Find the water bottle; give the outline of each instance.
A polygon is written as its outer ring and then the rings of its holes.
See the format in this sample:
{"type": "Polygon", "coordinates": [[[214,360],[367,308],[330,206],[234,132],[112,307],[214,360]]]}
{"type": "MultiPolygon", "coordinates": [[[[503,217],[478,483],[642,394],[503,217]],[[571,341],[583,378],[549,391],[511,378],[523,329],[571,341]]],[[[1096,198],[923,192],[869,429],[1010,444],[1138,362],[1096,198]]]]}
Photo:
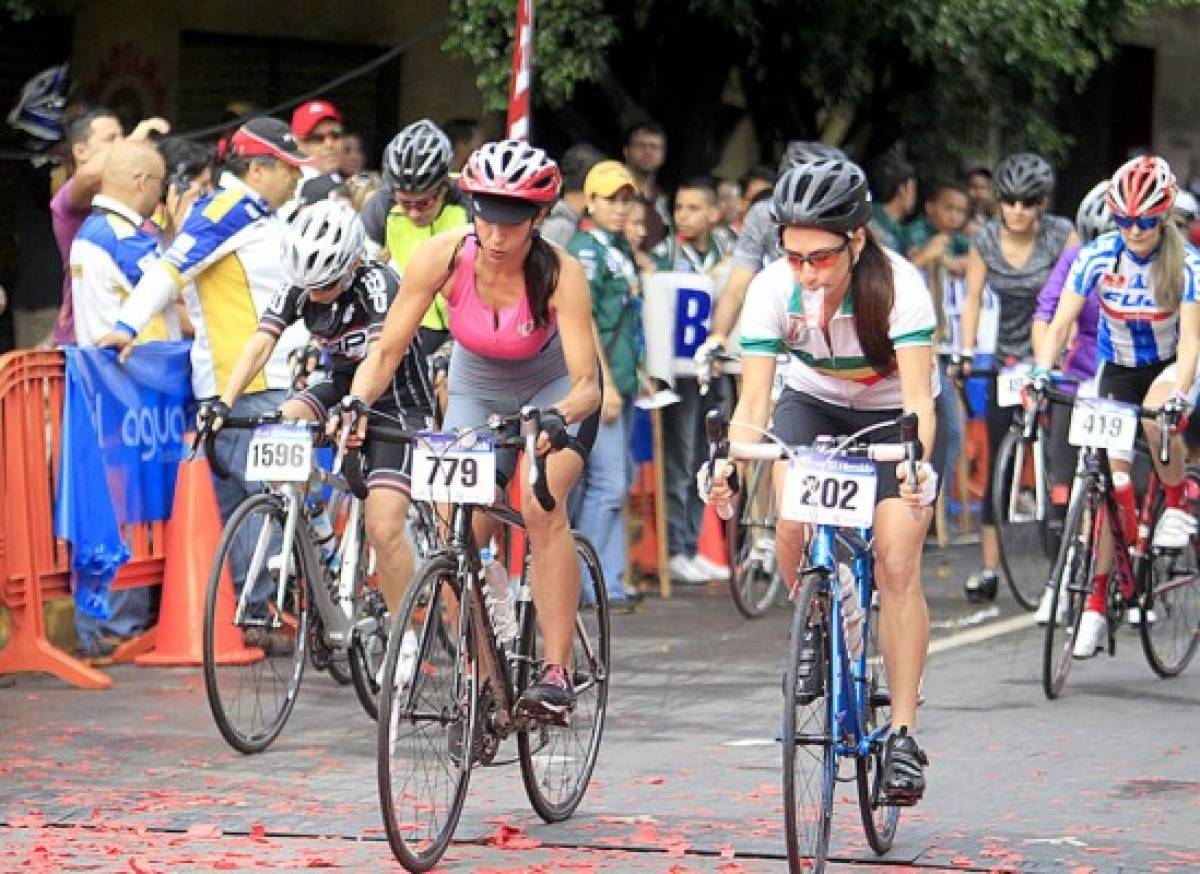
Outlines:
{"type": "Polygon", "coordinates": [[[319,548],[322,559],[326,564],[330,564],[336,551],[335,534],[325,506],[321,502],[314,501],[310,506],[310,517],[317,547],[319,548]]]}
{"type": "Polygon", "coordinates": [[[497,638],[501,643],[507,643],[515,639],[517,630],[513,593],[508,573],[502,563],[494,559],[491,549],[485,547],[481,552],[482,573],[485,597],[488,610],[497,638]]]}
{"type": "Polygon", "coordinates": [[[856,659],[862,654],[862,637],[863,613],[859,600],[854,573],[848,565],[839,562],[838,571],[843,621],[847,652],[852,660],[856,659]]]}

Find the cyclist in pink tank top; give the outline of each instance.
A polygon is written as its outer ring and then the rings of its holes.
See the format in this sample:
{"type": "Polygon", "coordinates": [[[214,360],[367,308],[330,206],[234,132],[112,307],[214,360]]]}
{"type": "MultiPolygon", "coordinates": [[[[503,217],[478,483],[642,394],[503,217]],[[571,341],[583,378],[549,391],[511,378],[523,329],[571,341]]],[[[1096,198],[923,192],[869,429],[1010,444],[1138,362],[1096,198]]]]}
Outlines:
{"type": "MultiPolygon", "coordinates": [[[[556,164],[541,150],[518,140],[487,143],[470,156],[458,184],[472,201],[474,224],[435,235],[416,250],[408,262],[402,287],[387,316],[380,339],[357,370],[351,391],[334,415],[352,415],[360,420],[359,435],[365,434],[364,410],[383,390],[417,332],[420,320],[440,291],[449,304],[451,334],[457,342],[448,377],[448,403],[442,426],[446,429],[484,425],[489,413],[514,414],[525,404],[541,408],[543,430],[537,445],[539,454],[565,448],[547,458],[548,481],[558,503],[553,511],[544,512],[532,495],[527,476],[528,459],[522,459],[522,506],[532,554],[532,592],[546,664],[541,676],[520,697],[518,712],[536,719],[564,724],[574,706],[570,660],[580,588],[580,569],[566,512],[567,496],[580,475],[597,428],[601,397],[588,282],[580,264],[563,250],[543,240],[536,230],[557,198],[562,179],[556,164]]],[[[481,514],[475,535],[478,543],[489,543],[488,519],[481,514]]]]}

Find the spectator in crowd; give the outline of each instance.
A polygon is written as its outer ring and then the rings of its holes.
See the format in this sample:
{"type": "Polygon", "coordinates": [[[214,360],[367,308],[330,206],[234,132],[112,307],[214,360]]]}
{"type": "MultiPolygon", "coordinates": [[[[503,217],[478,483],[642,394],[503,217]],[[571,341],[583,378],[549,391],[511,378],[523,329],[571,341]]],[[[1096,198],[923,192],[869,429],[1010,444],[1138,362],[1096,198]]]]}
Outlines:
{"type": "MultiPolygon", "coordinates": [[[[53,330],[53,341],[65,346],[76,342],[68,265],[71,245],[77,232],[90,213],[92,199],[100,187],[105,162],[111,145],[124,137],[121,123],[111,111],[103,108],[95,108],[76,117],[66,128],[67,162],[69,177],[50,201],[53,228],[64,273],[62,304],[53,330]]],[[[151,134],[164,135],[169,133],[170,125],[162,118],[150,118],[139,123],[129,138],[136,141],[147,140],[151,134]]]]}
{"type": "Polygon", "coordinates": [[[476,120],[467,118],[454,118],[445,122],[442,129],[451,142],[452,156],[450,162],[450,172],[456,174],[460,172],[468,157],[484,143],[484,136],[479,124],[476,120]]]}
{"type": "Polygon", "coordinates": [[[314,204],[326,200],[338,200],[349,206],[350,202],[349,191],[346,184],[332,176],[324,175],[314,177],[301,183],[298,193],[298,208],[297,213],[314,204]]]}
{"type": "Polygon", "coordinates": [[[877,241],[882,245],[902,255],[908,251],[904,225],[915,207],[917,196],[917,183],[915,170],[911,164],[896,154],[887,154],[873,161],[868,174],[873,203],[873,216],[870,227],[877,241]]]}
{"type": "Polygon", "coordinates": [[[164,239],[168,242],[174,239],[195,202],[212,191],[215,154],[212,148],[182,137],[168,137],[159,142],[158,147],[164,161],[167,177],[163,192],[163,201],[158,214],[158,222],[163,231],[164,239]]]}
{"type": "MultiPolygon", "coordinates": [[[[144,142],[118,141],[113,144],[106,159],[99,193],[93,198],[93,209],[71,244],[70,261],[77,345],[88,346],[113,329],[122,302],[139,282],[145,265],[152,263],[161,255],[160,240],[148,219],[158,205],[166,173],[162,157],[154,146],[144,142]]],[[[115,648],[124,641],[138,635],[153,624],[151,588],[139,588],[111,591],[108,596],[109,619],[100,620],[80,610],[75,613],[75,629],[83,657],[96,664],[108,663],[115,648]]],[[[142,332],[139,341],[157,339],[180,339],[180,327],[174,309],[168,309],[142,332]]]]}
{"type": "Polygon", "coordinates": [[[354,177],[365,169],[365,155],[361,135],[357,133],[344,133],[342,140],[342,148],[340,161],[338,167],[338,173],[343,179],[348,180],[354,177]]]}
{"type": "Polygon", "coordinates": [[[633,251],[636,264],[640,273],[653,273],[656,268],[646,246],[647,235],[646,218],[649,207],[640,198],[636,198],[631,205],[625,226],[624,234],[633,251]]]}
{"type": "MultiPolygon", "coordinates": [[[[140,281],[122,306],[114,329],[96,344],[124,350],[181,288],[196,332],[191,352],[193,392],[198,401],[213,398],[227,381],[236,360],[258,326],[258,314],[264,312],[285,281],[279,254],[284,225],[275,213],[295,192],[301,167],[311,163],[284,121],[262,116],[246,122],[228,140],[223,170],[215,193],[199,200],[186,218],[181,233],[160,259],[146,267],[140,281]]],[[[231,409],[234,416],[257,416],[278,409],[292,383],[288,355],[304,345],[307,335],[297,324],[282,335],[265,367],[231,409]]],[[[215,452],[232,476],[213,480],[222,520],[227,520],[237,505],[260,486],[244,479],[250,432],[225,429],[216,437],[215,452]]],[[[235,584],[240,585],[246,570],[244,563],[234,563],[235,584]]],[[[252,544],[246,543],[239,562],[252,553],[252,544]]]]}
{"type": "MultiPolygon", "coordinates": [[[[691,472],[698,469],[706,456],[707,445],[704,433],[704,417],[715,402],[715,392],[702,397],[696,377],[676,376],[674,388],[681,400],[663,410],[664,444],[673,448],[665,460],[668,518],[669,567],[672,577],[682,583],[704,583],[713,579],[727,579],[730,572],[697,552],[703,514],[703,505],[691,480],[691,472]]],[[[682,184],[675,194],[674,219],[676,233],[655,246],[652,252],[657,269],[702,274],[712,278],[715,289],[722,285],[722,273],[727,270],[730,253],[714,232],[721,222],[716,186],[711,177],[695,177],[682,184]]]]}
{"type": "Polygon", "coordinates": [[[965,175],[970,202],[968,223],[964,231],[969,238],[974,236],[987,222],[997,216],[997,203],[994,190],[992,170],[987,166],[980,163],[967,168],[965,175]]]}
{"type": "Polygon", "coordinates": [[[740,182],[734,180],[721,180],[718,185],[718,202],[721,214],[722,225],[733,228],[739,224],[743,213],[740,182]]]}
{"type": "Polygon", "coordinates": [[[626,132],[623,151],[625,164],[636,183],[639,196],[653,208],[647,215],[647,229],[650,246],[656,244],[667,236],[670,219],[668,195],[658,185],[658,174],[666,158],[666,132],[657,122],[647,120],[631,125],[626,132]]]}
{"type": "Polygon", "coordinates": [[[775,169],[765,164],[753,165],[739,180],[739,186],[741,190],[741,212],[735,228],[740,234],[742,225],[749,210],[760,201],[769,200],[774,188],[778,175],[775,169]]]}
{"type": "Polygon", "coordinates": [[[342,159],[344,130],[342,113],[329,101],[318,99],[304,102],[294,110],[291,123],[291,130],[303,153],[312,159],[311,175],[331,175],[341,180],[339,169],[342,159]]]}
{"type": "Polygon", "coordinates": [[[382,175],[375,172],[361,172],[345,181],[351,204],[355,211],[361,213],[369,199],[384,185],[382,175]]]}
{"type": "Polygon", "coordinates": [[[584,180],[591,169],[603,159],[603,154],[589,143],[582,142],[573,145],[565,151],[559,164],[563,180],[561,197],[551,210],[541,227],[541,237],[565,247],[576,233],[580,219],[586,207],[586,198],[584,192],[584,180]]]}
{"type": "Polygon", "coordinates": [[[586,467],[572,495],[572,524],[588,536],[596,547],[607,583],[610,604],[626,604],[636,591],[625,577],[626,564],[625,499],[635,477],[631,451],[633,400],[639,392],[642,339],[640,284],[632,249],[622,233],[637,191],[632,176],[619,161],[596,162],[584,179],[587,217],[566,247],[579,261],[588,277],[603,380],[601,421],[586,467]]]}

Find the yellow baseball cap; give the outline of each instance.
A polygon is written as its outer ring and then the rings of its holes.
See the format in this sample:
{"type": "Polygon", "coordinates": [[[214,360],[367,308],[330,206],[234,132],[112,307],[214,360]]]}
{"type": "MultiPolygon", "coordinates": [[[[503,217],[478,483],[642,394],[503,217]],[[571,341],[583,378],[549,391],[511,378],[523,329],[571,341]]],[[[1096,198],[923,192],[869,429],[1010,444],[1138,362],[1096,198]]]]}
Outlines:
{"type": "Polygon", "coordinates": [[[636,185],[632,176],[622,163],[614,160],[606,160],[598,163],[588,172],[584,182],[584,192],[586,196],[613,197],[618,191],[627,188],[636,193],[636,185]]]}

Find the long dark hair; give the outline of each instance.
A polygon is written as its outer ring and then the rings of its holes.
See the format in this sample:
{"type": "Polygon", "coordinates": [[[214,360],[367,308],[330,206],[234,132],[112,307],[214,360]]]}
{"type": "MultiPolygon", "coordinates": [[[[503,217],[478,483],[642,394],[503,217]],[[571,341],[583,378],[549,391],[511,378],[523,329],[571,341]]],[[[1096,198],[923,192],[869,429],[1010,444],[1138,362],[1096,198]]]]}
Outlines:
{"type": "Polygon", "coordinates": [[[549,323],[549,301],[555,290],[559,281],[560,267],[559,257],[553,246],[542,238],[539,229],[532,230],[530,250],[524,262],[524,274],[527,297],[536,327],[541,328],[549,323]]]}
{"type": "Polygon", "coordinates": [[[890,313],[893,307],[895,291],[892,266],[888,257],[876,241],[869,229],[865,229],[865,244],[852,270],[850,292],[852,296],[856,332],[865,357],[874,370],[882,376],[890,376],[896,370],[896,356],[889,334],[890,313]]]}

